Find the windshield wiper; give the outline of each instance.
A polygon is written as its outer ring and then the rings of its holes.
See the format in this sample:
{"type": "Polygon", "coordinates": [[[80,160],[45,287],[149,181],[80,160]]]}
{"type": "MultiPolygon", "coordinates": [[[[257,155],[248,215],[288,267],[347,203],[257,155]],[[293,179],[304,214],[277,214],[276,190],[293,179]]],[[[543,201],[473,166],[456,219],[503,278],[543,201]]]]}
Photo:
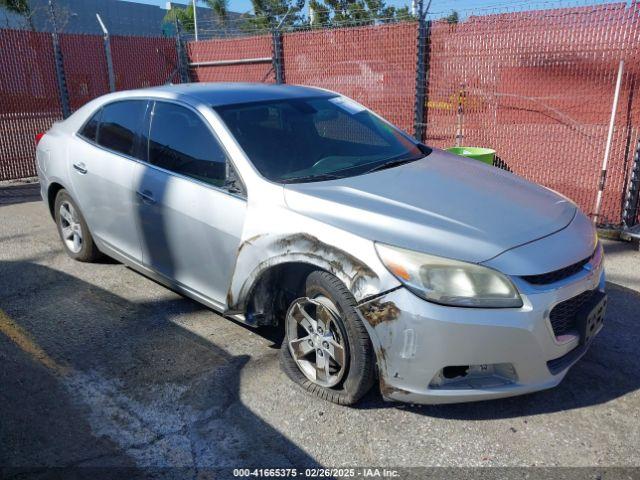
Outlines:
{"type": "Polygon", "coordinates": [[[424,157],[412,157],[408,158],[404,158],[392,159],[385,162],[381,164],[379,164],[363,173],[366,174],[386,169],[395,167],[403,164],[412,162],[424,157]]]}
{"type": "MultiPolygon", "coordinates": [[[[338,170],[333,172],[314,175],[286,178],[280,180],[281,183],[299,183],[311,181],[317,181],[338,179],[351,176],[347,173],[362,167],[364,165],[356,166],[358,165],[338,170]],[[337,173],[342,171],[342,175],[337,173]]],[[[356,175],[361,175],[397,166],[419,160],[431,153],[431,148],[419,148],[424,155],[422,155],[407,157],[402,154],[397,157],[392,157],[368,170],[358,172],[356,175]]]]}
{"type": "Polygon", "coordinates": [[[320,174],[303,176],[297,177],[285,178],[280,180],[281,183],[301,183],[310,181],[314,181],[331,180],[336,179],[343,178],[343,176],[334,174],[327,173],[325,174],[320,174]]]}

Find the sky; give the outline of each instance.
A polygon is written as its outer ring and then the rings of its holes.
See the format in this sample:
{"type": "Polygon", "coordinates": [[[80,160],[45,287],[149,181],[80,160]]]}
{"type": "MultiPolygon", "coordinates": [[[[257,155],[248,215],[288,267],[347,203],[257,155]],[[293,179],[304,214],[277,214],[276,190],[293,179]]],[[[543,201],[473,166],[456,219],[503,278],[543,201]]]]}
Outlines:
{"type": "MultiPolygon", "coordinates": [[[[523,0],[432,0],[431,11],[435,12],[455,10],[461,11],[468,10],[489,8],[493,7],[502,8],[512,6],[521,7],[529,3],[523,0]]],[[[229,6],[230,10],[240,12],[246,12],[252,9],[250,0],[229,0],[229,6]]],[[[386,5],[401,6],[410,6],[412,0],[386,0],[386,5]]],[[[166,0],[135,0],[139,3],[145,3],[164,7],[166,4],[166,0]]],[[[187,3],[187,0],[180,0],[180,3],[187,3]]]]}

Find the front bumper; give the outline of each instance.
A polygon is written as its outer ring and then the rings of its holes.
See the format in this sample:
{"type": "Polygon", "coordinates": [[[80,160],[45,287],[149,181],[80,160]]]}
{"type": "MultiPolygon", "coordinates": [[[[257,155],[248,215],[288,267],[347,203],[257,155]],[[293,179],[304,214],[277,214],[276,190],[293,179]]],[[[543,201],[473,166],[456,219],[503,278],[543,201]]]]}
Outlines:
{"type": "Polygon", "coordinates": [[[605,277],[603,268],[600,264],[597,269],[590,271],[585,270],[564,281],[542,288],[535,287],[518,278],[513,278],[525,304],[520,309],[483,309],[450,307],[433,304],[423,300],[403,287],[361,305],[360,310],[372,338],[378,361],[381,393],[385,399],[413,403],[431,404],[475,401],[519,395],[553,387],[560,383],[570,367],[586,352],[588,345],[581,345],[577,336],[555,337],[548,315],[554,306],[585,291],[597,289],[604,291],[605,277]],[[449,376],[462,366],[470,366],[465,376],[445,379],[443,368],[449,376]],[[562,359],[560,370],[549,367],[557,359],[562,359]]]}

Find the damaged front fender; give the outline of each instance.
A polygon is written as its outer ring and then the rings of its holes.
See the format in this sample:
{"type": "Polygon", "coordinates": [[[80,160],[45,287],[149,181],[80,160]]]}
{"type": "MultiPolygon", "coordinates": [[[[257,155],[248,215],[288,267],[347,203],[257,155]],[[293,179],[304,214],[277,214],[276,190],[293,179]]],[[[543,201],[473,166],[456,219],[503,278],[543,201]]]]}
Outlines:
{"type": "Polygon", "coordinates": [[[239,246],[235,271],[227,297],[227,304],[230,311],[244,312],[252,290],[258,279],[270,269],[278,265],[297,262],[309,264],[332,273],[344,283],[358,302],[380,292],[380,276],[370,268],[365,261],[348,252],[324,242],[312,235],[304,233],[294,234],[264,234],[251,236],[239,246]]]}
{"type": "Polygon", "coordinates": [[[378,376],[380,391],[385,399],[397,397],[408,392],[394,384],[393,380],[397,380],[398,372],[391,373],[389,368],[393,369],[395,359],[399,356],[407,358],[413,355],[415,346],[415,340],[414,331],[399,322],[402,312],[395,302],[393,292],[398,290],[402,287],[397,287],[359,305],[359,312],[369,333],[376,356],[378,368],[378,376]],[[397,377],[392,379],[389,375],[397,377]]]}

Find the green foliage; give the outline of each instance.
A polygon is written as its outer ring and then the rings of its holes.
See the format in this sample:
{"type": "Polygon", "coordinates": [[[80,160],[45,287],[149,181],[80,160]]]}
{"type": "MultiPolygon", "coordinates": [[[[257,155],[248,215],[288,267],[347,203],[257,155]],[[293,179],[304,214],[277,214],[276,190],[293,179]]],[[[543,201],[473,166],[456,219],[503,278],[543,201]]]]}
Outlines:
{"type": "Polygon", "coordinates": [[[172,4],[171,9],[166,14],[163,20],[163,23],[168,23],[172,24],[178,21],[183,32],[188,33],[194,33],[195,29],[194,14],[193,4],[191,3],[184,8],[177,7],[172,4]]]}
{"type": "MultiPolygon", "coordinates": [[[[167,13],[163,19],[163,24],[165,25],[169,24],[174,25],[177,19],[183,32],[188,33],[194,33],[195,27],[194,11],[193,2],[189,1],[189,4],[184,7],[185,8],[178,7],[173,4],[171,9],[167,13]]],[[[212,9],[222,25],[226,24],[228,19],[228,6],[229,0],[197,0],[203,2],[212,9]]]]}
{"type": "Polygon", "coordinates": [[[330,24],[331,18],[331,9],[325,4],[318,0],[310,0],[309,5],[310,9],[313,13],[313,17],[309,19],[310,24],[313,26],[327,25],[330,24]]]}
{"type": "Polygon", "coordinates": [[[31,13],[31,11],[28,0],[0,0],[0,6],[4,7],[8,10],[23,16],[28,17],[31,13]]]}
{"type": "Polygon", "coordinates": [[[446,17],[445,16],[445,21],[450,24],[455,24],[459,23],[459,15],[457,11],[453,10],[452,10],[450,14],[446,17]]]}
{"type": "Polygon", "coordinates": [[[403,7],[397,8],[393,6],[387,6],[384,0],[310,0],[310,5],[313,11],[313,17],[310,21],[312,26],[336,26],[353,24],[356,25],[361,25],[397,22],[414,19],[408,7],[403,7]]]}
{"type": "Polygon", "coordinates": [[[262,31],[266,32],[278,26],[285,27],[298,25],[303,22],[301,12],[304,6],[304,0],[251,0],[255,16],[248,16],[246,21],[241,24],[242,29],[260,32],[262,31]]]}
{"type": "MultiPolygon", "coordinates": [[[[251,0],[254,14],[246,14],[241,17],[245,20],[237,26],[243,30],[253,33],[266,33],[279,26],[283,29],[309,26],[316,27],[389,23],[414,19],[408,7],[396,7],[386,5],[385,0],[309,0],[310,7],[313,11],[313,19],[306,19],[302,13],[305,4],[305,0],[251,0]]],[[[174,24],[177,18],[183,31],[187,33],[194,33],[194,15],[192,3],[182,8],[174,6],[167,13],[164,19],[165,24],[174,24]]],[[[227,22],[228,0],[201,0],[213,10],[223,25],[227,22]]]]}
{"type": "Polygon", "coordinates": [[[8,10],[17,14],[24,16],[27,20],[30,26],[31,30],[35,30],[32,19],[32,11],[29,4],[29,0],[0,0],[0,6],[4,7],[8,10]]]}
{"type": "Polygon", "coordinates": [[[228,11],[228,6],[229,0],[203,0],[213,11],[222,23],[226,23],[228,16],[227,17],[228,11]]]}

